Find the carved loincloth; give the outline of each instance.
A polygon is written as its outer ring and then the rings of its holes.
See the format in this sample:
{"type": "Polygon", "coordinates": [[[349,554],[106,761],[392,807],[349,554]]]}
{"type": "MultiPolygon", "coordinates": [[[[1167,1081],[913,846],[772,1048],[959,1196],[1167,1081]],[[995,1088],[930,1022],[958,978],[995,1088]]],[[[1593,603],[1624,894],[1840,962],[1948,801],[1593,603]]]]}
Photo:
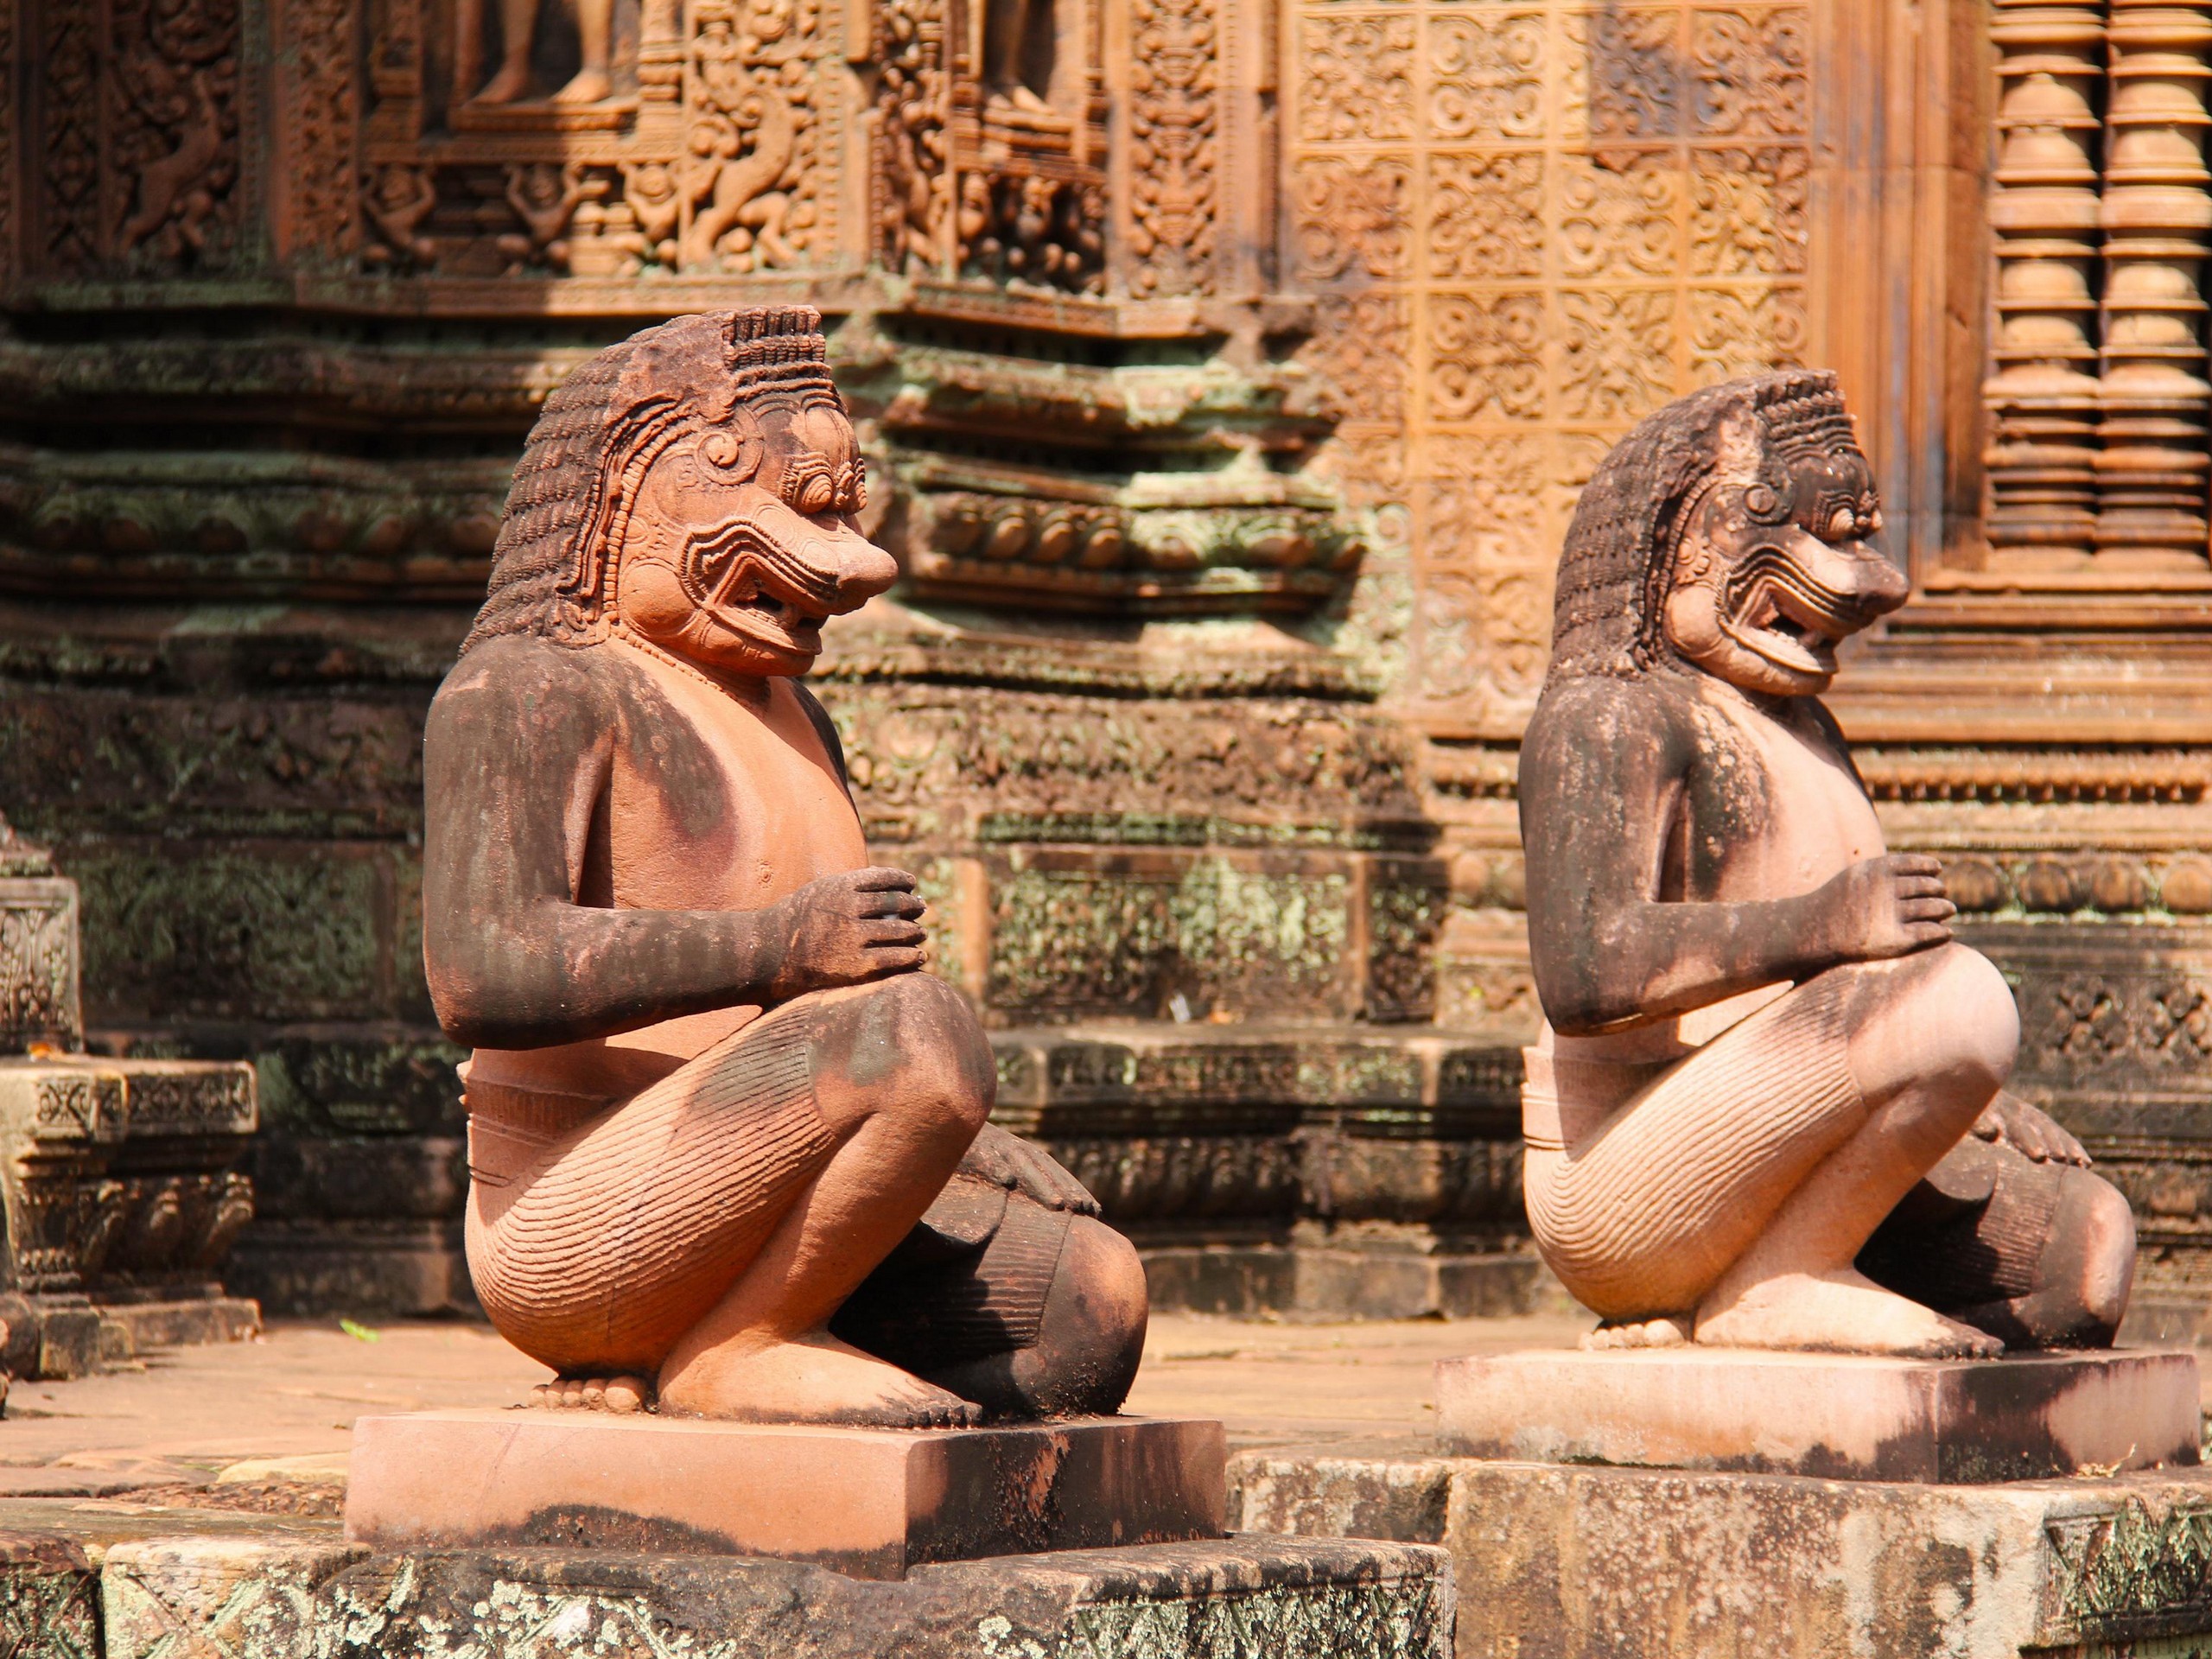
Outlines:
{"type": "MultiPolygon", "coordinates": [[[[629,1370],[650,1374],[677,1338],[711,1308],[835,1147],[814,1101],[804,1024],[771,1020],[747,1028],[675,1074],[625,1102],[470,1079],[468,1257],[479,1296],[504,1336],[563,1372],[629,1370]]],[[[985,1181],[956,1174],[907,1236],[861,1285],[831,1324],[840,1338],[906,1369],[938,1369],[1027,1347],[1035,1341],[1072,1217],[985,1181]]]]}
{"type": "Polygon", "coordinates": [[[834,1151],[835,1141],[815,1102],[806,1022],[771,1019],[753,1025],[621,1103],[470,1080],[467,1090],[471,1185],[466,1231],[467,1258],[478,1297],[502,1334],[527,1353],[559,1370],[654,1370],[679,1337],[717,1302],[834,1151]]]}
{"type": "Polygon", "coordinates": [[[1572,1294],[1609,1319],[1688,1313],[1767,1225],[1774,1211],[1815,1166],[1864,1121],[1864,1104],[1850,1070],[1840,987],[1826,976],[1794,988],[1769,987],[1661,1026],[1605,1039],[1562,1039],[1549,1033],[1528,1055],[1523,1095],[1524,1182],[1529,1218],[1541,1253],[1572,1294]]]}

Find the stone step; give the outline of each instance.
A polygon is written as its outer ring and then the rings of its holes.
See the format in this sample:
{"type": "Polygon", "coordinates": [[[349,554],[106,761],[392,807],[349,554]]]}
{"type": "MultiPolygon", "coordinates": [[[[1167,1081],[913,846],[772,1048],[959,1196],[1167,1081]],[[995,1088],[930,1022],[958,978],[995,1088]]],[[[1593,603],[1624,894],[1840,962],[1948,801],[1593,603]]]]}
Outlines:
{"type": "Polygon", "coordinates": [[[1453,1611],[1450,1571],[1440,1549],[1389,1542],[1253,1537],[1024,1555],[918,1568],[901,1582],[857,1580],[815,1565],[757,1559],[535,1548],[381,1552],[345,1541],[327,1527],[170,1511],[160,1517],[122,1513],[131,1506],[52,1503],[52,1527],[24,1528],[25,1502],[0,1515],[0,1651],[20,1659],[171,1659],[188,1654],[376,1656],[378,1659],[443,1659],[469,1652],[533,1659],[1029,1659],[1030,1655],[1147,1659],[1450,1659],[1453,1611]]]}

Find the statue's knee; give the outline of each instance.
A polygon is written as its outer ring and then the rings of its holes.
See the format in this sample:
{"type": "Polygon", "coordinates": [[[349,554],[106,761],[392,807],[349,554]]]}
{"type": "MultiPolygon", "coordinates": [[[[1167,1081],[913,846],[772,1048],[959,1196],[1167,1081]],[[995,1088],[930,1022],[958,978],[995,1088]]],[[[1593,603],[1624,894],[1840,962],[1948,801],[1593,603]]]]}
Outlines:
{"type": "Polygon", "coordinates": [[[1916,989],[1916,1000],[1923,1005],[1915,1024],[1930,1044],[1929,1070],[1957,1078],[1962,1091],[1985,1101],[2000,1089],[2012,1071],[2019,1041],[2018,1014],[2012,990],[1993,963],[1965,945],[1948,944],[1925,953],[1922,982],[1916,989]]]}
{"type": "Polygon", "coordinates": [[[963,997],[945,982],[922,973],[907,973],[882,982],[841,1008],[849,1025],[842,1068],[847,1083],[880,1096],[886,1109],[928,1116],[931,1122],[972,1135],[988,1119],[995,1095],[995,1067],[987,1036],[963,997]]]}

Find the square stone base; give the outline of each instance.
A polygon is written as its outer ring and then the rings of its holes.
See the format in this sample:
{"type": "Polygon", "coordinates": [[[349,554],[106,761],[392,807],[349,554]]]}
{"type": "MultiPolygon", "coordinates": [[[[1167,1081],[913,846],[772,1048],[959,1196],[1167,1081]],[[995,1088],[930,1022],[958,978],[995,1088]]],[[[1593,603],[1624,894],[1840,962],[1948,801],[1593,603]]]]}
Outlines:
{"type": "Polygon", "coordinates": [[[1220,1423],[1194,1420],[1098,1419],[970,1430],[914,1431],[734,1423],[543,1409],[443,1411],[360,1418],[356,1421],[345,1517],[348,1538],[386,1548],[536,1545],[664,1553],[751,1555],[820,1564],[860,1578],[899,1579],[915,1565],[1031,1552],[1216,1538],[1222,1534],[1226,1443],[1220,1423]]]}
{"type": "Polygon", "coordinates": [[[1263,1531],[1433,1542],[1450,1554],[1458,1594],[1458,1654],[1549,1659],[1776,1659],[1776,1656],[1880,1656],[1880,1659],[2008,1659],[2023,1655],[2096,1659],[2212,1653],[2212,1473],[2194,1470],[2060,1481],[1974,1485],[1820,1480],[1805,1477],[1437,1459],[1373,1459],[1274,1450],[1242,1453],[1231,1465],[1230,1522],[1243,1539],[1263,1531]]]}
{"type": "Polygon", "coordinates": [[[1440,1451],[1485,1459],[1797,1473],[1853,1479],[1950,1483],[2018,1480],[2196,1464],[2200,1433],[2199,1382],[2194,1357],[2183,1352],[2132,1351],[2029,1355],[1981,1361],[1935,1361],[1688,1347],[1621,1352],[1529,1352],[1439,1362],[1436,1429],[1440,1451]]]}

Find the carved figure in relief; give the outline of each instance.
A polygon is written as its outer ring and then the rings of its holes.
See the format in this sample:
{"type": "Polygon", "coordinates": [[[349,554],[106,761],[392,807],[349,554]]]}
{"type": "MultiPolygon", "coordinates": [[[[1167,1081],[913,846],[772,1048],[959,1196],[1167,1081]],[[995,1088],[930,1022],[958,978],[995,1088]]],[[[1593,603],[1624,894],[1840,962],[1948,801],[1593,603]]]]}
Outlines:
{"type": "Polygon", "coordinates": [[[1989,962],[1950,938],[1951,906],[1934,858],[1891,855],[1836,725],[1816,698],[1836,671],[1836,644],[1904,601],[1905,580],[1868,542],[1881,521],[1870,474],[1831,375],[1789,370],[1743,378],[1679,401],[1644,422],[1609,454],[1580,498],[1559,569],[1552,667],[1522,752],[1521,794],[1534,974],[1548,1025],[1529,1058],[1523,1099],[1528,1212],[1541,1250],[1571,1291],[1605,1319],[1596,1346],[1678,1342],[1942,1356],[2110,1341],[2131,1286],[2134,1237],[2129,1208],[2061,1128],[2003,1090],[2019,1033],[2012,993],[1989,962]]]}
{"type": "Polygon", "coordinates": [[[692,156],[683,176],[695,213],[683,243],[685,265],[710,267],[719,260],[740,273],[794,264],[798,255],[785,232],[793,217],[793,202],[783,186],[797,153],[802,112],[797,96],[804,67],[784,44],[797,21],[789,0],[755,0],[743,11],[743,30],[728,10],[706,13],[690,51],[701,113],[688,137],[692,156]]]}
{"type": "MultiPolygon", "coordinates": [[[[502,60],[492,76],[474,95],[471,101],[489,106],[521,101],[531,86],[531,58],[544,0],[499,0],[502,60]]],[[[593,104],[606,100],[613,94],[611,57],[613,0],[571,0],[581,50],[581,66],[571,79],[551,96],[556,103],[593,104]]],[[[462,0],[457,12],[461,40],[471,44],[480,35],[482,0],[462,0]]],[[[475,54],[469,50],[464,56],[472,62],[475,54]]]]}
{"type": "Polygon", "coordinates": [[[624,199],[634,215],[639,232],[650,245],[652,257],[659,263],[674,266],[677,255],[675,236],[680,219],[682,202],[677,181],[670,168],[662,162],[623,163],[624,199]]]}
{"type": "Polygon", "coordinates": [[[1146,1319],[1141,1268],[1078,1183],[1039,1150],[985,1123],[995,1086],[990,1047],[961,995],[926,973],[915,877],[870,864],[832,723],[798,680],[820,650],[820,626],[890,585],[893,562],[858,532],[864,470],[810,309],[690,315],[600,353],[550,397],[518,469],[485,606],[432,709],[427,734],[426,969],[442,1025],[475,1050],[464,1074],[471,1136],[467,1255],[482,1306],[505,1336],[562,1374],[553,1398],[635,1408],[653,1380],[662,1410],[731,1418],[946,1425],[995,1414],[1113,1411],[1133,1378],[1146,1319]]]}
{"type": "Polygon", "coordinates": [[[568,244],[561,238],[580,206],[606,194],[609,186],[604,179],[587,179],[581,166],[539,162],[508,168],[504,193],[509,205],[527,227],[526,236],[508,235],[499,238],[499,251],[518,264],[538,256],[558,268],[568,264],[568,244]]]}
{"type": "Polygon", "coordinates": [[[437,250],[431,239],[416,234],[420,224],[436,206],[438,197],[428,169],[393,162],[378,169],[364,197],[364,208],[382,240],[381,245],[371,245],[363,256],[371,264],[388,264],[399,258],[410,258],[426,266],[435,264],[437,250]]]}

